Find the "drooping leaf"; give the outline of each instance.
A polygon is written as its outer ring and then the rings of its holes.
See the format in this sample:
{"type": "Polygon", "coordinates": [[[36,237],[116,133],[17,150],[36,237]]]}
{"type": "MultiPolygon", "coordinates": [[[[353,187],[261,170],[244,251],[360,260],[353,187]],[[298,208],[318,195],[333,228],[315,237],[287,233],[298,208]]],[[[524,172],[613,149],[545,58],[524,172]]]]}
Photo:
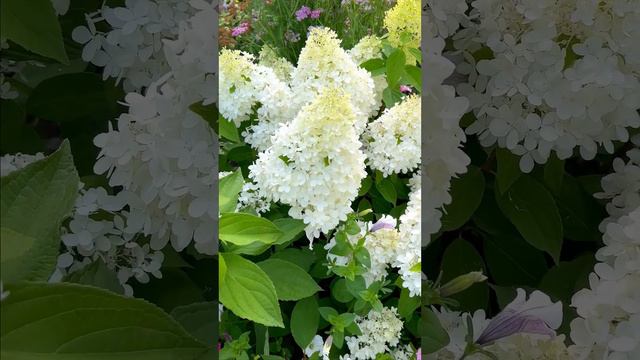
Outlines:
{"type": "Polygon", "coordinates": [[[320,314],[318,310],[318,303],[314,296],[299,300],[294,307],[292,312],[290,326],[292,335],[296,343],[301,348],[306,348],[311,342],[313,338],[317,333],[320,314]]]}
{"type": "Polygon", "coordinates": [[[24,280],[46,280],[54,270],[60,242],[60,227],[63,220],[72,210],[78,191],[79,179],[73,164],[69,143],[65,141],[59,150],[46,158],[1,178],[0,183],[1,198],[0,205],[2,236],[0,243],[2,247],[2,260],[0,261],[1,275],[4,282],[14,282],[24,280]]]}
{"type": "Polygon", "coordinates": [[[523,175],[501,196],[496,195],[496,201],[504,214],[518,230],[525,240],[535,247],[550,254],[557,263],[559,260],[563,239],[562,221],[556,204],[552,196],[547,189],[530,175],[523,175]]]}
{"type": "Polygon", "coordinates": [[[2,39],[7,39],[12,41],[28,50],[40,55],[68,64],[69,60],[65,50],[61,29],[53,7],[49,0],[32,0],[28,1],[16,0],[2,0],[0,3],[0,32],[2,35],[2,39]]]}
{"type": "Polygon", "coordinates": [[[278,240],[283,233],[278,227],[267,219],[246,213],[223,213],[219,221],[219,238],[224,241],[232,243],[240,246],[249,244],[255,241],[262,242],[266,244],[272,244],[278,240]]]}
{"type": "Polygon", "coordinates": [[[465,224],[471,217],[480,204],[482,199],[485,186],[485,179],[480,169],[474,166],[470,166],[467,172],[458,178],[454,178],[451,183],[451,188],[450,193],[452,197],[452,202],[444,207],[444,213],[442,219],[442,231],[448,231],[453,230],[458,228],[465,224]]]}
{"type": "Polygon", "coordinates": [[[314,294],[318,291],[322,290],[315,282],[310,275],[294,263],[278,259],[268,259],[257,264],[269,277],[272,281],[275,287],[279,300],[297,300],[308,297],[314,294]]]}
{"type": "Polygon", "coordinates": [[[226,267],[225,276],[219,287],[219,296],[220,302],[238,316],[267,326],[284,327],[283,321],[278,302],[276,290],[273,283],[264,271],[254,263],[238,255],[226,253],[219,253],[226,267]]]}
{"type": "Polygon", "coordinates": [[[236,171],[220,179],[219,184],[219,209],[220,213],[228,213],[233,212],[236,208],[238,198],[244,184],[244,179],[240,170],[236,170],[236,171]]]}
{"type": "Polygon", "coordinates": [[[4,300],[0,309],[2,322],[1,334],[2,346],[1,353],[3,359],[51,359],[55,360],[110,359],[150,360],[161,359],[189,360],[196,359],[207,351],[207,347],[192,337],[167,314],[157,307],[143,300],[125,297],[105,290],[82,285],[63,283],[54,284],[34,283],[7,285],[10,295],[4,300]]]}

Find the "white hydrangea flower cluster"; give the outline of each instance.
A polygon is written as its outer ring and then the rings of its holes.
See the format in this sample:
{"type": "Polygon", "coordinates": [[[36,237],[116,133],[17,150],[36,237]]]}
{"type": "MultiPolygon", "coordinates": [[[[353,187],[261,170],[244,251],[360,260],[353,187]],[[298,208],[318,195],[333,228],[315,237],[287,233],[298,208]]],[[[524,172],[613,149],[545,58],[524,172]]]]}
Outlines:
{"type": "Polygon", "coordinates": [[[211,94],[214,50],[213,6],[207,3],[193,2],[203,8],[180,26],[181,30],[176,40],[165,42],[165,57],[172,71],[150,86],[144,94],[129,93],[125,98],[130,110],[119,117],[117,130],[110,127],[108,132],[97,136],[94,142],[101,150],[94,169],[97,174],[108,173],[110,186],[121,186],[132,194],[128,204],[130,209],[129,220],[139,225],[139,231],[151,236],[151,249],[162,249],[169,241],[177,251],[181,251],[194,240],[196,249],[203,253],[212,254],[216,251],[212,231],[216,218],[214,198],[215,164],[214,152],[215,135],[206,122],[189,108],[192,104],[201,102],[205,105],[213,100],[215,94],[211,94]]]}
{"type": "Polygon", "coordinates": [[[196,12],[210,5],[206,0],[126,0],[123,7],[113,7],[103,6],[100,10],[86,15],[87,25],[78,27],[72,32],[73,40],[84,45],[81,59],[103,68],[104,79],[111,77],[124,80],[124,86],[127,91],[139,90],[150,85],[171,69],[165,58],[163,48],[166,39],[176,40],[183,30],[181,24],[189,20],[196,12]],[[106,23],[107,31],[101,31],[103,21],[106,23]]]}
{"type": "Polygon", "coordinates": [[[427,232],[423,246],[427,245],[431,235],[440,230],[441,207],[451,202],[449,191],[451,178],[465,172],[470,160],[461,148],[462,144],[466,139],[465,135],[459,124],[461,118],[468,107],[469,102],[466,98],[457,96],[454,87],[443,83],[453,74],[455,65],[441,54],[445,45],[443,38],[436,34],[437,29],[430,25],[426,36],[423,40],[426,50],[426,55],[423,60],[423,67],[429,69],[423,91],[423,102],[427,111],[425,124],[426,128],[422,129],[425,140],[422,144],[422,172],[424,178],[425,203],[422,210],[426,212],[428,221],[426,225],[427,232]]]}
{"type": "Polygon", "coordinates": [[[340,221],[346,220],[347,214],[351,212],[351,203],[357,195],[361,181],[366,175],[364,162],[366,157],[360,149],[360,143],[354,127],[357,117],[347,93],[335,88],[326,88],[314,100],[300,111],[292,122],[282,125],[273,137],[273,144],[266,150],[260,153],[255,163],[249,167],[251,180],[256,184],[259,197],[272,201],[277,201],[290,205],[289,216],[305,221],[307,237],[312,239],[335,228],[340,221]]]}
{"type": "Polygon", "coordinates": [[[556,0],[530,1],[479,0],[472,2],[467,26],[452,37],[464,60],[456,69],[469,80],[458,85],[458,92],[469,99],[477,120],[466,129],[469,134],[478,134],[482,146],[490,146],[495,144],[521,156],[520,167],[524,172],[530,172],[536,163],[545,163],[553,150],[561,160],[573,155],[576,148],[584,159],[593,159],[600,145],[609,152],[613,152],[613,141],[628,141],[629,135],[628,128],[640,128],[640,81],[637,74],[640,69],[640,53],[636,47],[630,45],[640,32],[640,7],[628,1],[556,0]]]}
{"type": "MultiPolygon", "coordinates": [[[[411,179],[411,191],[405,212],[399,219],[400,223],[399,230],[401,241],[397,250],[397,255],[393,265],[399,268],[403,286],[409,290],[411,296],[416,296],[421,294],[421,287],[422,281],[420,268],[421,260],[421,241],[422,207],[421,184],[421,176],[418,174],[411,179]]],[[[437,214],[427,214],[435,216],[437,214]]]]}
{"type": "Polygon", "coordinates": [[[340,41],[334,31],[323,27],[315,27],[310,29],[307,41],[300,54],[297,66],[293,72],[291,82],[291,89],[296,96],[292,100],[296,108],[300,109],[314,99],[324,88],[331,87],[339,88],[350,95],[350,100],[353,105],[356,119],[355,124],[358,134],[364,130],[369,117],[377,114],[379,106],[375,96],[375,85],[368,71],[358,66],[340,45],[340,41]]]}
{"type": "Polygon", "coordinates": [[[21,169],[34,162],[45,158],[43,153],[37,153],[33,155],[18,153],[16,154],[8,154],[0,157],[0,176],[7,176],[12,172],[21,169]]]}
{"type": "Polygon", "coordinates": [[[421,100],[419,96],[412,95],[404,98],[401,102],[387,110],[378,118],[368,124],[363,137],[369,168],[380,170],[385,177],[393,173],[406,173],[414,170],[420,165],[421,157],[421,123],[420,112],[421,100]]]}
{"type": "Polygon", "coordinates": [[[103,187],[81,190],[76,202],[73,214],[68,226],[63,227],[62,241],[66,250],[58,258],[56,270],[49,280],[53,282],[59,281],[67,274],[81,270],[96,260],[100,260],[110,269],[114,271],[127,296],[133,296],[133,288],[128,283],[131,278],[135,278],[139,283],[146,283],[150,281],[149,273],[158,279],[162,277],[160,270],[165,255],[160,251],[151,249],[148,243],[144,242],[144,236],[140,234],[138,226],[130,218],[129,212],[123,209],[131,193],[121,192],[116,195],[109,195],[103,187]]]}
{"type": "Polygon", "coordinates": [[[289,84],[291,80],[291,76],[295,68],[293,64],[281,57],[278,57],[275,51],[270,47],[265,45],[261,50],[259,56],[258,60],[258,64],[267,67],[271,68],[279,79],[284,83],[289,84]]]}
{"type": "Polygon", "coordinates": [[[621,158],[614,161],[614,173],[606,176],[601,180],[604,192],[595,195],[601,198],[610,199],[607,208],[610,216],[601,223],[600,227],[603,232],[604,245],[596,254],[597,263],[589,277],[589,288],[578,291],[572,298],[572,304],[580,316],[571,322],[571,338],[575,344],[569,348],[575,359],[637,359],[640,355],[640,278],[640,151],[635,149],[628,152],[630,159],[626,165],[621,158]]]}
{"type": "Polygon", "coordinates": [[[349,336],[344,339],[351,353],[341,357],[341,360],[371,360],[376,359],[376,355],[392,352],[398,346],[403,323],[399,316],[395,307],[383,307],[381,312],[372,310],[364,317],[357,316],[355,322],[361,330],[362,334],[357,336],[349,336]]]}
{"type": "MultiPolygon", "coordinates": [[[[356,222],[360,228],[360,233],[353,235],[347,235],[347,239],[352,245],[356,245],[360,239],[364,238],[364,245],[370,255],[371,265],[367,272],[362,275],[368,288],[374,282],[384,279],[387,274],[387,267],[395,262],[400,248],[400,243],[404,240],[400,238],[400,234],[396,228],[396,219],[385,214],[376,224],[369,222],[365,223],[360,221],[356,222]]],[[[351,259],[346,256],[341,256],[329,253],[328,252],[327,257],[331,263],[340,266],[346,266],[351,259]]],[[[329,251],[335,247],[336,243],[335,236],[323,247],[329,251]]]]}
{"type": "MultiPolygon", "coordinates": [[[[369,60],[376,59],[383,59],[382,46],[382,40],[378,37],[371,35],[363,37],[352,49],[346,51],[353,61],[353,62],[359,66],[369,60]]],[[[388,85],[385,74],[380,74],[373,76],[374,86],[374,102],[377,104],[376,109],[381,107],[383,100],[383,92],[387,87],[388,85]]]]}

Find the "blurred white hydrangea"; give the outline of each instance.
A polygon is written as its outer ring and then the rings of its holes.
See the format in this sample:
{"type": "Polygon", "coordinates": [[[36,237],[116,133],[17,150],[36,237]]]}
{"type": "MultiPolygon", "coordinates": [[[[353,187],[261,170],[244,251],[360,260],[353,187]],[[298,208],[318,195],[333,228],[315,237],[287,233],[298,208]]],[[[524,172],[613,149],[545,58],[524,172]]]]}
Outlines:
{"type": "Polygon", "coordinates": [[[360,149],[360,142],[353,126],[356,120],[355,112],[349,100],[349,95],[335,88],[327,88],[311,103],[305,106],[297,115],[293,121],[280,127],[272,139],[273,144],[266,150],[260,153],[255,163],[249,167],[249,177],[256,185],[257,197],[290,205],[289,215],[294,218],[303,220],[306,225],[307,236],[310,240],[336,227],[351,211],[351,203],[357,195],[361,181],[366,175],[364,162],[365,156],[360,149]]]}
{"type": "Polygon", "coordinates": [[[572,306],[576,308],[579,317],[571,321],[571,338],[574,344],[569,348],[575,359],[615,359],[630,360],[640,357],[640,269],[640,165],[638,148],[627,152],[630,160],[626,163],[620,158],[614,160],[614,172],[604,177],[601,182],[604,192],[596,194],[596,197],[611,200],[606,206],[610,216],[600,224],[604,245],[596,254],[596,259],[600,262],[595,265],[594,272],[589,275],[589,288],[578,291],[572,298],[572,306]]]}
{"type": "MultiPolygon", "coordinates": [[[[382,40],[378,37],[371,35],[363,37],[352,49],[347,51],[354,63],[360,66],[368,60],[379,59],[383,59],[382,46],[382,40]]],[[[387,87],[386,75],[384,73],[373,76],[374,86],[374,100],[377,109],[382,106],[383,96],[383,92],[387,87]]]]}
{"type": "MultiPolygon", "coordinates": [[[[188,21],[191,16],[207,7],[211,7],[210,3],[204,0],[126,0],[123,7],[109,7],[105,5],[98,11],[86,15],[87,25],[75,28],[72,33],[73,40],[84,45],[81,59],[103,68],[103,78],[113,77],[119,80],[124,79],[124,86],[127,91],[139,90],[151,84],[171,70],[163,53],[164,39],[176,40],[184,30],[181,25],[188,21]],[[103,27],[101,23],[105,23],[107,31],[100,31],[103,27]]],[[[212,17],[208,20],[213,24],[212,17]]]]}
{"type": "MultiPolygon", "coordinates": [[[[425,227],[427,232],[424,236],[423,246],[428,244],[431,235],[440,230],[441,207],[451,202],[449,191],[451,179],[459,174],[465,173],[470,160],[461,147],[466,138],[464,133],[459,124],[461,118],[468,107],[469,102],[466,98],[457,96],[455,90],[452,86],[444,84],[445,80],[453,73],[455,67],[453,63],[442,55],[445,43],[443,39],[434,33],[427,32],[427,36],[423,40],[426,44],[426,55],[423,60],[423,67],[429,69],[424,86],[422,102],[426,110],[424,126],[421,130],[424,135],[421,149],[423,153],[422,162],[423,190],[425,194],[425,200],[422,209],[426,215],[427,223],[425,227]]],[[[431,27],[429,31],[436,31],[431,27]]]]}
{"type": "Polygon", "coordinates": [[[43,153],[37,153],[34,155],[17,153],[15,154],[7,154],[1,157],[0,158],[0,176],[7,176],[12,172],[21,169],[34,162],[45,158],[43,153]]]}
{"type": "Polygon", "coordinates": [[[458,64],[458,72],[468,78],[457,87],[460,94],[469,98],[476,121],[467,128],[468,134],[478,134],[481,144],[485,146],[496,144],[520,156],[520,168],[525,172],[530,172],[536,163],[544,164],[553,150],[561,160],[572,156],[577,148],[581,157],[588,160],[593,159],[601,145],[610,154],[614,149],[613,141],[628,141],[629,135],[628,128],[640,128],[640,81],[638,77],[640,58],[637,47],[631,46],[634,36],[640,34],[640,8],[625,1],[559,0],[537,1],[519,0],[515,1],[484,0],[473,2],[464,30],[458,32],[453,38],[465,61],[458,64]]]}

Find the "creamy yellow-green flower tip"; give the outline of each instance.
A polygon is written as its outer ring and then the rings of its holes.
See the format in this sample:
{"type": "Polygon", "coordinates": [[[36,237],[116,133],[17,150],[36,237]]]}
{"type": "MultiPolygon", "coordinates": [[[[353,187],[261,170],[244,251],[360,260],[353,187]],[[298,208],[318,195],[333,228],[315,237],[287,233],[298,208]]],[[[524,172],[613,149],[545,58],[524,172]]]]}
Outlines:
{"type": "Polygon", "coordinates": [[[333,87],[329,87],[322,90],[320,94],[309,104],[303,108],[298,116],[304,117],[308,121],[308,126],[322,131],[326,131],[328,127],[335,128],[352,127],[356,120],[355,112],[350,101],[350,95],[338,88],[333,87]]]}
{"type": "Polygon", "coordinates": [[[345,51],[341,49],[341,40],[339,40],[336,33],[331,29],[324,27],[316,27],[311,29],[305,46],[300,53],[300,59],[314,59],[323,58],[327,57],[331,58],[336,52],[345,51]]]}
{"type": "Polygon", "coordinates": [[[259,64],[267,67],[271,68],[279,79],[283,81],[288,83],[291,79],[291,75],[295,67],[288,61],[284,58],[278,56],[274,50],[270,46],[265,45],[261,49],[258,60],[259,64]]]}
{"type": "Polygon", "coordinates": [[[221,76],[224,76],[226,81],[230,83],[241,83],[250,81],[247,74],[250,74],[254,66],[253,62],[254,58],[253,55],[238,50],[222,49],[219,55],[219,69],[221,76]]]}
{"type": "Polygon", "coordinates": [[[380,38],[373,35],[363,37],[351,50],[347,51],[351,57],[356,64],[361,64],[369,60],[378,58],[382,58],[382,42],[380,38]]]}
{"type": "Polygon", "coordinates": [[[391,44],[397,47],[402,47],[406,46],[416,48],[420,47],[421,31],[421,4],[419,0],[398,0],[397,4],[385,14],[384,24],[389,34],[389,40],[391,44]],[[402,39],[404,35],[408,39],[402,39]]]}

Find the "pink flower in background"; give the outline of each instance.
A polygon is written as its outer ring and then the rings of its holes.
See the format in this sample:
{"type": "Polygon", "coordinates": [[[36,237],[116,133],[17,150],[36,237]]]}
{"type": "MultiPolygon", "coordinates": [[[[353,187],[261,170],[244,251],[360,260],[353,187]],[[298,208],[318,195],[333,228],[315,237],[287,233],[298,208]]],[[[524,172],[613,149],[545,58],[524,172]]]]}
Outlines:
{"type": "Polygon", "coordinates": [[[412,89],[409,86],[405,85],[400,85],[399,89],[401,93],[407,94],[412,93],[412,89]]]}
{"type": "Polygon", "coordinates": [[[417,359],[418,360],[422,360],[421,348],[420,347],[417,351],[416,355],[417,359]]]}
{"type": "Polygon", "coordinates": [[[320,9],[316,9],[312,11],[311,10],[310,17],[313,19],[318,19],[320,16],[323,10],[324,9],[318,8],[320,9]]]}
{"type": "Polygon", "coordinates": [[[240,36],[241,35],[245,33],[249,30],[249,23],[247,22],[243,22],[245,23],[242,23],[238,26],[232,29],[231,35],[234,37],[240,36]]]}
{"type": "Polygon", "coordinates": [[[296,18],[297,21],[301,21],[307,18],[311,15],[312,15],[312,12],[310,8],[306,6],[302,6],[300,9],[295,12],[296,18]]]}

